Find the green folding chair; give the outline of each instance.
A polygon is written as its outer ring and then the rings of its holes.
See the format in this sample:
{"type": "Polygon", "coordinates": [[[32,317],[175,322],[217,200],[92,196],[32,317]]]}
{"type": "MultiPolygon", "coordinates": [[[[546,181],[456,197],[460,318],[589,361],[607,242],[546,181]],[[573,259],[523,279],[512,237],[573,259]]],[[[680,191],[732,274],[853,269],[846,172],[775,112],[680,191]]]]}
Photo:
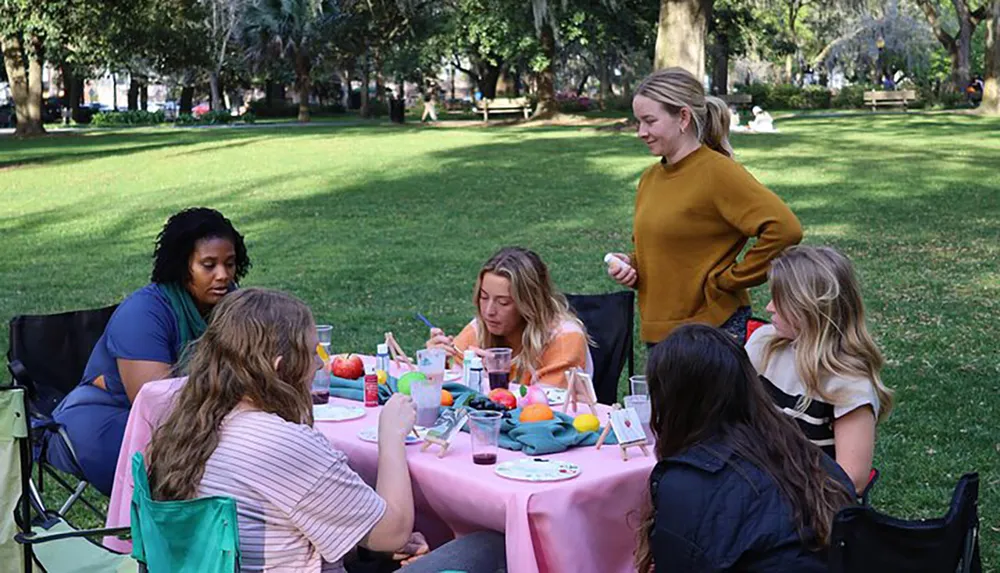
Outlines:
{"type": "Polygon", "coordinates": [[[29,573],[36,567],[47,573],[124,573],[138,571],[138,564],[128,556],[114,552],[93,540],[109,535],[128,534],[129,528],[94,529],[80,530],[73,526],[59,512],[47,509],[30,479],[33,461],[30,443],[30,426],[25,405],[25,389],[19,385],[0,386],[0,513],[0,564],[4,564],[4,571],[22,571],[29,573]]]}
{"type": "Polygon", "coordinates": [[[141,565],[140,571],[152,573],[238,573],[240,562],[237,505],[233,498],[217,496],[174,501],[156,501],[152,499],[142,452],[136,452],[132,459],[134,487],[131,509],[132,555],[141,565]]]}

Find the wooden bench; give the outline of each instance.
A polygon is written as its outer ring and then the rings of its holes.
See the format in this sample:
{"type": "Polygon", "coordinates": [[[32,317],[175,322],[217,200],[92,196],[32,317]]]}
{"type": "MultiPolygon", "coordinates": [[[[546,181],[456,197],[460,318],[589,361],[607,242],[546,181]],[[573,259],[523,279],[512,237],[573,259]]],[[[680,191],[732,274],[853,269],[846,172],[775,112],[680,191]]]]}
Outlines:
{"type": "Polygon", "coordinates": [[[908,103],[916,100],[916,90],[899,90],[897,91],[867,91],[863,93],[864,106],[871,106],[872,111],[876,111],[879,106],[901,106],[906,111],[908,103]]]}
{"type": "Polygon", "coordinates": [[[717,96],[730,105],[741,106],[739,105],[748,106],[752,103],[752,95],[744,93],[733,93],[717,96]]]}
{"type": "Polygon", "coordinates": [[[527,98],[495,98],[493,99],[482,99],[476,103],[477,111],[483,114],[484,121],[489,121],[489,114],[518,113],[522,113],[524,118],[527,119],[531,112],[531,105],[527,98]]]}

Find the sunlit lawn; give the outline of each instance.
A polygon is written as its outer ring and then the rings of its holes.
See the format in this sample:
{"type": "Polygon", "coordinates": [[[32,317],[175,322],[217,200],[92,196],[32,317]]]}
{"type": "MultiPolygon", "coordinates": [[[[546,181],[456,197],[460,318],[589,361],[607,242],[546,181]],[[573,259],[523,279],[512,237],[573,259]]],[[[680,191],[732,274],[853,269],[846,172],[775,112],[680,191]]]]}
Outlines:
{"type": "MultiPolygon", "coordinates": [[[[412,350],[426,332],[413,316],[418,310],[453,333],[471,316],[471,285],[480,264],[500,245],[519,244],[537,250],[550,265],[559,287],[572,292],[602,292],[615,288],[604,276],[601,258],[606,251],[628,248],[635,182],[651,159],[632,135],[567,128],[398,128],[381,125],[221,130],[160,129],[59,136],[24,142],[0,137],[0,306],[5,316],[99,306],[115,302],[148,280],[153,238],[167,216],[184,207],[203,204],[223,210],[247,236],[254,267],[244,283],[290,290],[311,305],[318,320],[335,324],[335,349],[372,352],[384,331],[391,330],[412,350]]],[[[964,116],[889,116],[791,120],[779,124],[782,134],[734,137],[739,160],[788,202],[804,223],[809,244],[833,244],[853,258],[863,280],[870,322],[889,359],[885,382],[897,389],[898,409],[880,431],[876,463],[884,475],[873,500],[877,506],[902,517],[943,514],[953,486],[964,471],[980,471],[983,549],[988,571],[1000,565],[1000,324],[1000,121],[964,116]]],[[[754,303],[761,314],[767,294],[758,288],[754,303]]]]}

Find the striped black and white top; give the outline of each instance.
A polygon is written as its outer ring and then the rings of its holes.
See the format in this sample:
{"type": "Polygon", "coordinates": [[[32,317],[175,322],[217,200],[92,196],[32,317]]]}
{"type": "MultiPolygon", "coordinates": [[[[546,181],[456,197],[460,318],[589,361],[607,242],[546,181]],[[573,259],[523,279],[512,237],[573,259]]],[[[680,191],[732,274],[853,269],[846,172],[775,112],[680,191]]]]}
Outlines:
{"type": "Polygon", "coordinates": [[[863,378],[832,376],[824,380],[824,392],[835,401],[831,404],[814,396],[807,409],[801,410],[800,405],[804,402],[805,386],[795,367],[794,343],[773,354],[766,369],[762,369],[764,352],[767,343],[776,333],[773,325],[766,325],[756,330],[747,342],[746,349],[751,360],[776,405],[781,411],[795,420],[808,439],[835,459],[833,422],[837,419],[860,407],[870,405],[876,417],[879,411],[879,402],[871,381],[863,378]]]}
{"type": "Polygon", "coordinates": [[[322,434],[307,426],[288,422],[275,415],[238,406],[223,422],[218,446],[208,460],[198,491],[199,496],[221,495],[234,498],[237,504],[242,571],[277,573],[344,573],[342,558],[361,541],[385,513],[385,501],[348,466],[345,454],[334,449],[322,434]]]}

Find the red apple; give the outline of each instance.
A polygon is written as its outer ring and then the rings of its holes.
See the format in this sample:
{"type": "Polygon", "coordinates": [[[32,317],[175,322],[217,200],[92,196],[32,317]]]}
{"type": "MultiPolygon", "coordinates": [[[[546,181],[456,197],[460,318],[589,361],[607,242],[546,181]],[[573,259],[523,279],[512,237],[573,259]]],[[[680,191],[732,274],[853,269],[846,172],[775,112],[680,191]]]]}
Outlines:
{"type": "Polygon", "coordinates": [[[492,390],[487,397],[493,402],[500,405],[509,410],[517,407],[517,399],[510,391],[500,388],[492,390]]]}
{"type": "Polygon", "coordinates": [[[364,375],[364,367],[362,359],[359,355],[349,354],[347,355],[339,355],[335,356],[331,365],[331,373],[335,376],[341,378],[354,380],[360,378],[364,375]]]}

